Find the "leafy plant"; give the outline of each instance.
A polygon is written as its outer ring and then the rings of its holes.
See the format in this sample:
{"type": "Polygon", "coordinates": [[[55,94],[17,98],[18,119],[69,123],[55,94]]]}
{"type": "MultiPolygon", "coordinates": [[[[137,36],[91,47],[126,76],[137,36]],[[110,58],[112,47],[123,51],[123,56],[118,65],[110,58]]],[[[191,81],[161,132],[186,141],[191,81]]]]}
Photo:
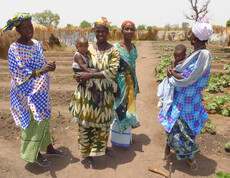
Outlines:
{"type": "Polygon", "coordinates": [[[169,47],[165,47],[164,50],[167,51],[174,51],[174,47],[172,46],[167,46],[169,47]]]}
{"type": "Polygon", "coordinates": [[[216,178],[230,178],[230,173],[227,173],[220,172],[216,173],[216,178]]]}
{"type": "Polygon", "coordinates": [[[212,123],[210,119],[206,121],[205,125],[201,131],[201,133],[203,133],[207,132],[211,134],[215,134],[216,132],[216,126],[212,123]]]}
{"type": "MultiPolygon", "coordinates": [[[[164,59],[169,57],[169,54],[167,53],[165,53],[161,55],[158,55],[158,58],[160,58],[164,59]]],[[[170,56],[170,58],[171,58],[171,57],[170,56]]]]}
{"type": "Polygon", "coordinates": [[[207,103],[206,105],[206,109],[209,111],[214,110],[218,113],[224,116],[230,116],[230,95],[226,93],[224,93],[226,94],[222,96],[218,96],[214,97],[212,101],[207,103]]]}
{"type": "Polygon", "coordinates": [[[212,61],[216,61],[216,60],[224,62],[226,60],[222,58],[221,58],[218,56],[217,56],[213,58],[212,61]]]}
{"type": "Polygon", "coordinates": [[[216,150],[216,152],[221,153],[222,150],[219,146],[216,150]]]}
{"type": "Polygon", "coordinates": [[[61,110],[58,110],[58,117],[62,116],[61,115],[61,110]]]}
{"type": "Polygon", "coordinates": [[[227,70],[227,73],[230,74],[230,63],[229,63],[225,65],[224,66],[224,70],[227,70]]]}
{"type": "Polygon", "coordinates": [[[203,95],[203,99],[206,100],[211,98],[215,95],[213,94],[206,94],[208,95],[203,95]]]}
{"type": "Polygon", "coordinates": [[[205,89],[205,91],[210,92],[224,92],[226,87],[228,87],[230,80],[230,75],[226,75],[223,73],[218,74],[214,73],[213,73],[211,74],[210,74],[208,83],[205,89]]]}
{"type": "Polygon", "coordinates": [[[230,142],[228,142],[225,144],[225,148],[229,148],[230,146],[230,142]]]}
{"type": "Polygon", "coordinates": [[[170,58],[165,57],[169,55],[166,52],[166,54],[164,54],[157,57],[162,58],[162,59],[157,65],[155,68],[155,73],[157,76],[157,81],[159,81],[159,82],[163,80],[167,75],[167,73],[165,69],[169,66],[171,65],[171,61],[173,57],[172,55],[170,58]]]}

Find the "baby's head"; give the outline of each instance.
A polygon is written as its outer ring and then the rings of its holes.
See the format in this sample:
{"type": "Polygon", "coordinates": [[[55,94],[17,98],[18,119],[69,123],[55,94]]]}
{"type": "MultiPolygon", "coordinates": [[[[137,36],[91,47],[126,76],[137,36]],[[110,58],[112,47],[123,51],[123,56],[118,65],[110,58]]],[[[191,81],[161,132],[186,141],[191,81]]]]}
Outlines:
{"type": "Polygon", "coordinates": [[[76,45],[75,45],[79,53],[84,54],[88,51],[88,39],[86,37],[82,36],[81,36],[77,38],[76,45]]]}
{"type": "Polygon", "coordinates": [[[175,62],[179,62],[185,59],[186,57],[186,47],[182,44],[180,44],[176,46],[174,50],[174,56],[175,62]]]}

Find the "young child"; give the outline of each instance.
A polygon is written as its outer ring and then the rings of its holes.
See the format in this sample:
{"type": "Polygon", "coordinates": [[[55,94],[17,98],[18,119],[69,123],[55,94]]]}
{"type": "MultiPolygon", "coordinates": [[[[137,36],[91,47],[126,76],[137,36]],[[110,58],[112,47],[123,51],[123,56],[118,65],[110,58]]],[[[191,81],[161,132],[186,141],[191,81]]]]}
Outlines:
{"type": "Polygon", "coordinates": [[[77,51],[74,56],[73,61],[73,68],[74,72],[87,72],[89,73],[93,71],[89,69],[88,68],[88,61],[86,57],[86,54],[88,50],[88,39],[86,37],[82,36],[81,36],[77,38],[76,45],[75,44],[77,51]]]}
{"type": "Polygon", "coordinates": [[[176,67],[178,64],[182,64],[186,57],[186,47],[182,44],[180,44],[176,46],[174,50],[174,60],[173,58],[171,67],[172,69],[176,67]]]}
{"type": "MultiPolygon", "coordinates": [[[[176,46],[174,50],[174,58],[171,63],[171,72],[177,65],[182,64],[186,57],[186,47],[182,44],[180,44],[176,46]]],[[[162,107],[163,105],[164,96],[165,96],[164,88],[167,87],[168,83],[168,77],[166,77],[160,84],[158,87],[158,91],[157,96],[159,97],[159,101],[157,107],[162,107]]],[[[183,79],[180,73],[178,73],[176,77],[178,79],[183,79]]]]}
{"type": "MultiPolygon", "coordinates": [[[[89,73],[94,72],[98,72],[98,69],[88,68],[88,62],[86,54],[88,50],[88,40],[86,37],[82,36],[81,36],[77,38],[76,45],[75,44],[77,51],[73,58],[73,69],[74,73],[87,72],[89,73]]],[[[94,102],[100,107],[104,107],[104,98],[100,81],[96,79],[91,79],[86,82],[86,86],[92,93],[94,102]]]]}

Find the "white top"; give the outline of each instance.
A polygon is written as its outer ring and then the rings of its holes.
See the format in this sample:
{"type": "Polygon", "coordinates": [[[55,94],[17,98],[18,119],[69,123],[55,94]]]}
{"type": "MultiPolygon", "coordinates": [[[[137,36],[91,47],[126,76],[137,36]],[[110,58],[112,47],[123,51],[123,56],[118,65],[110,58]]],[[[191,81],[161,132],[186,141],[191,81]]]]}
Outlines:
{"type": "Polygon", "coordinates": [[[76,69],[81,69],[79,65],[79,64],[74,61],[76,55],[79,54],[80,54],[83,60],[86,64],[83,65],[87,68],[88,66],[88,62],[86,57],[80,53],[78,52],[77,51],[74,55],[73,59],[73,63],[72,67],[76,69]]]}

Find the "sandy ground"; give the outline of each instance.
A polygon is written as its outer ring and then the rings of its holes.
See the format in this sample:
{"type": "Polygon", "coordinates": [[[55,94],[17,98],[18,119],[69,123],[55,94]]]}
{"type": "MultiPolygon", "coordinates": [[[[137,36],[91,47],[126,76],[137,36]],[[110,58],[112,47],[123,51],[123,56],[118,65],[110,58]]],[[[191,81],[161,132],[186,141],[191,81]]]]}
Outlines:
{"type": "MultiPolygon", "coordinates": [[[[20,129],[16,127],[9,111],[10,106],[9,99],[9,93],[10,79],[8,65],[7,61],[0,60],[0,96],[1,100],[0,107],[0,177],[4,178],[9,177],[56,177],[60,178],[73,177],[94,177],[98,178],[111,177],[135,177],[163,177],[148,171],[148,167],[156,168],[168,173],[168,167],[164,165],[162,159],[166,138],[165,132],[157,119],[159,108],[156,107],[157,101],[156,93],[158,84],[154,75],[154,69],[156,65],[160,60],[155,52],[154,46],[153,42],[138,42],[137,47],[139,54],[137,62],[137,72],[140,88],[140,93],[137,98],[137,111],[141,125],[142,126],[132,131],[134,142],[130,148],[111,147],[111,142],[107,145],[113,149],[115,157],[111,157],[105,156],[96,158],[95,161],[97,166],[96,170],[85,168],[82,164],[78,155],[77,142],[77,124],[72,122],[71,117],[68,113],[68,107],[72,94],[76,87],[76,83],[71,77],[71,69],[72,57],[74,53],[72,50],[61,52],[46,52],[47,60],[56,60],[57,64],[57,70],[51,74],[51,87],[52,111],[51,130],[52,139],[56,148],[61,147],[67,150],[67,155],[63,158],[50,158],[53,164],[48,168],[41,168],[35,164],[29,164],[20,159],[20,129]]],[[[221,171],[226,172],[230,172],[230,153],[226,153],[223,149],[223,145],[230,139],[229,135],[230,131],[230,118],[217,115],[210,115],[217,128],[217,135],[202,134],[197,137],[197,140],[200,145],[200,151],[196,157],[199,167],[199,171],[195,173],[191,172],[185,161],[177,161],[173,153],[173,166],[172,177],[179,178],[186,177],[215,177],[215,173],[221,171]],[[215,151],[221,146],[220,152],[215,151]]]]}

